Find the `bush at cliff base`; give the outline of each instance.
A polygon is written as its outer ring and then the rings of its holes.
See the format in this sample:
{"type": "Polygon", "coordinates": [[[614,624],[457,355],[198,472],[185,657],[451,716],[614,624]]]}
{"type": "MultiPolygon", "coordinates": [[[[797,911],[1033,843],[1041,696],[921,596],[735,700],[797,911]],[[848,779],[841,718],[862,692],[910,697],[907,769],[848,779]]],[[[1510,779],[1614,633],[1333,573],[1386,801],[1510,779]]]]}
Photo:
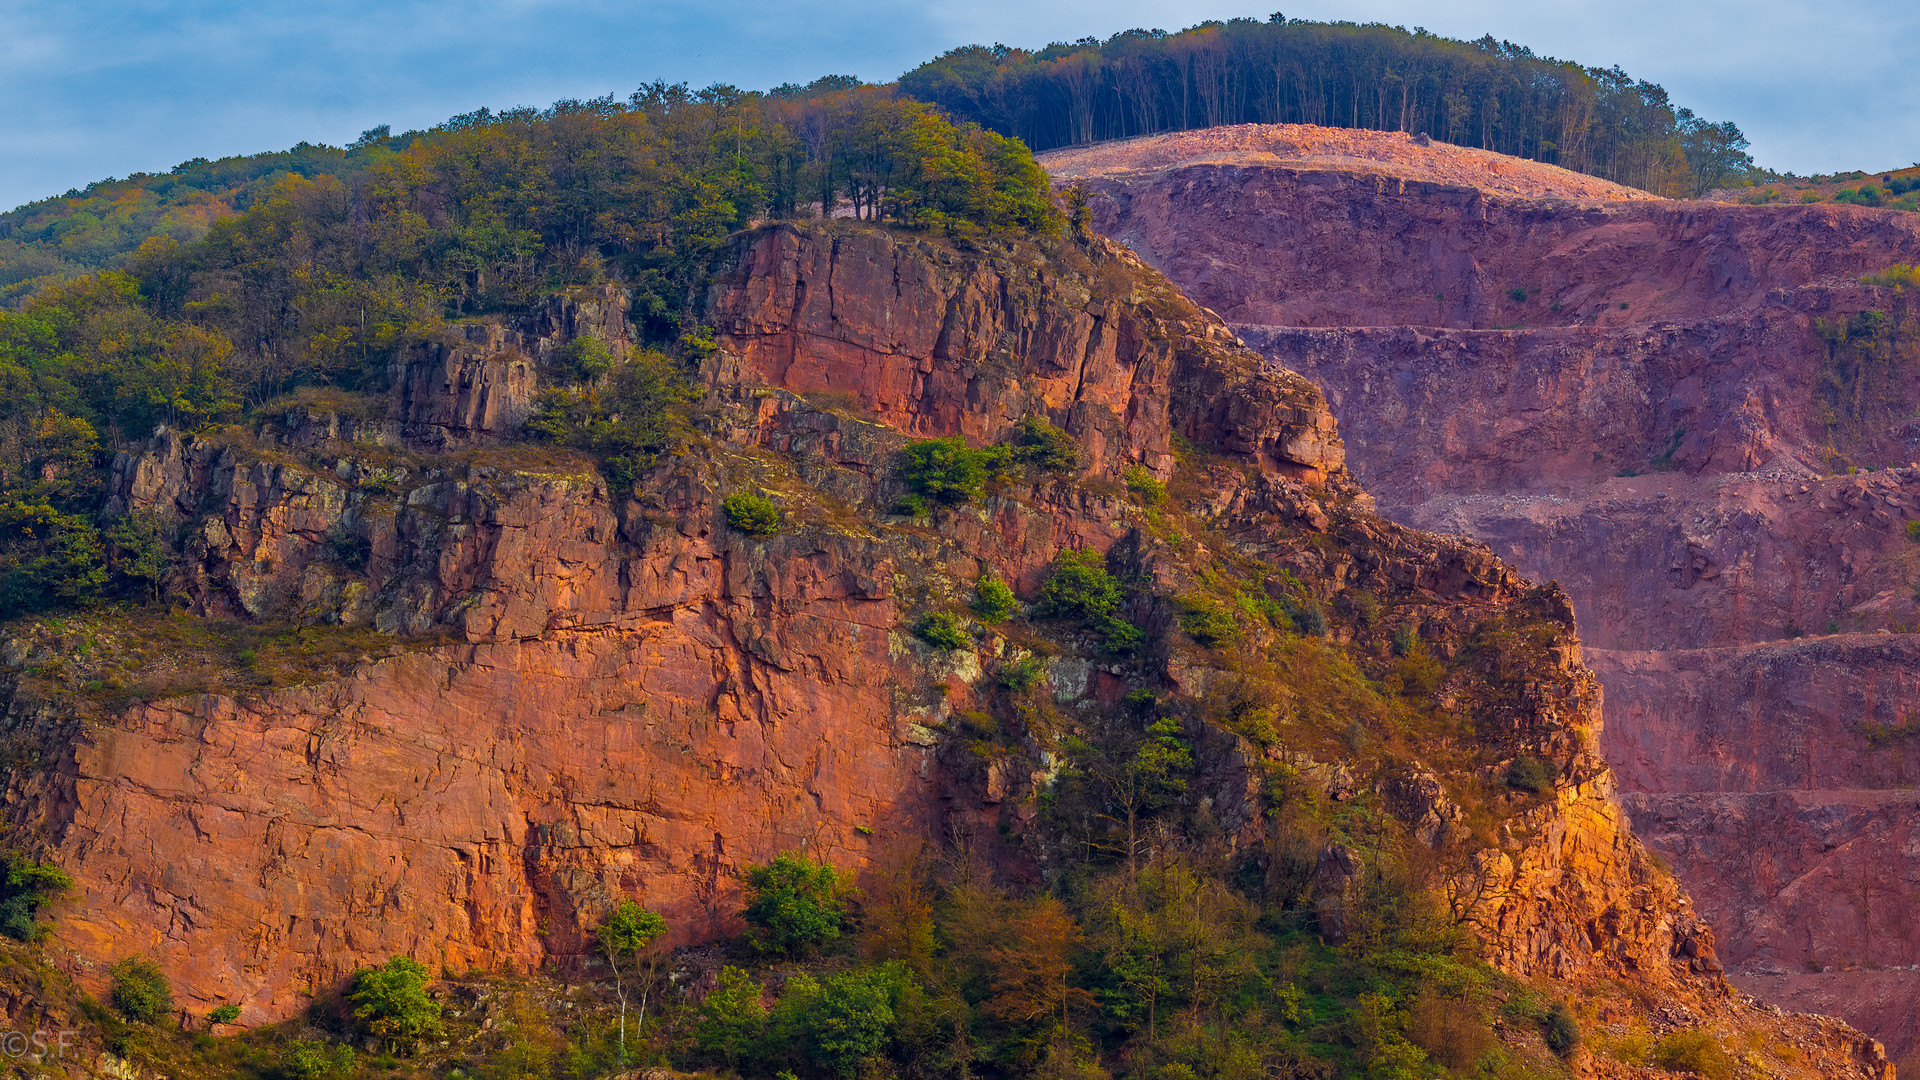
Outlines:
{"type": "Polygon", "coordinates": [[[748,937],[755,948],[792,957],[811,953],[841,937],[845,916],[843,899],[849,888],[840,872],[825,862],[813,862],[791,854],[781,854],[766,865],[749,865],[740,876],[750,901],[742,914],[750,926],[748,937]]]}
{"type": "Polygon", "coordinates": [[[398,1052],[409,1052],[421,1038],[438,1030],[442,1006],[426,995],[427,969],[416,961],[403,956],[394,956],[384,966],[360,969],[353,977],[347,996],[355,1017],[368,1032],[398,1052]]]}
{"type": "Polygon", "coordinates": [[[110,972],[110,999],[114,1007],[130,1020],[146,1023],[155,1023],[167,1017],[172,1009],[172,992],[164,973],[152,961],[138,957],[129,957],[115,964],[110,972]]]}

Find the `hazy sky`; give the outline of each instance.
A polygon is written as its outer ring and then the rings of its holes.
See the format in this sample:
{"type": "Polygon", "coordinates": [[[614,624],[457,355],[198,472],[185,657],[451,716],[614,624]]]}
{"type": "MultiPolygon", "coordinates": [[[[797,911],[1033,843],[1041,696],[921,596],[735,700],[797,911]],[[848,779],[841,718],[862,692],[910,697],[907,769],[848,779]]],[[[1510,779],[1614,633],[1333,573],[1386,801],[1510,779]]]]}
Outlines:
{"type": "MultiPolygon", "coordinates": [[[[0,208],[112,176],[168,169],[181,160],[284,148],[302,140],[342,144],[381,122],[399,130],[432,125],[458,112],[628,91],[654,78],[760,88],[836,72],[884,81],[954,45],[999,41],[1031,47],[1139,26],[1176,30],[1203,20],[1271,13],[1217,0],[1003,0],[784,2],[749,0],[137,0],[0,0],[0,208]]],[[[1732,119],[1749,135],[1761,163],[1806,174],[1845,168],[1880,169],[1920,162],[1920,80],[1901,62],[1920,51],[1920,5],[1910,0],[1739,0],[1466,0],[1426,5],[1405,0],[1288,0],[1280,7],[1289,17],[1388,22],[1466,39],[1488,33],[1588,65],[1620,65],[1711,119],[1732,119]]]]}

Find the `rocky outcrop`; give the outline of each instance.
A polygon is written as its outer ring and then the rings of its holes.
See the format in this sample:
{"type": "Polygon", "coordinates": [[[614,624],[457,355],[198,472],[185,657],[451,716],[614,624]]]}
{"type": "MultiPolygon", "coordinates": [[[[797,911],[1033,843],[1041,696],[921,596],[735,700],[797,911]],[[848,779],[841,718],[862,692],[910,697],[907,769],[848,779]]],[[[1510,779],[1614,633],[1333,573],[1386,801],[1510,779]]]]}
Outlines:
{"type": "MultiPolygon", "coordinates": [[[[1163,311],[1190,308],[1174,320],[1182,334],[1128,296],[1099,296],[1100,283],[1036,262],[984,270],[978,262],[924,241],[871,233],[822,234],[775,228],[747,248],[732,273],[716,282],[710,304],[714,322],[731,347],[708,376],[713,385],[766,384],[804,395],[844,396],[874,421],[913,436],[961,434],[977,441],[997,442],[1027,415],[1047,416],[1077,439],[1093,471],[1115,475],[1136,462],[1165,477],[1171,470],[1170,436],[1218,446],[1300,479],[1320,480],[1341,469],[1343,452],[1319,391],[1288,372],[1265,373],[1250,365],[1231,334],[1162,287],[1136,286],[1161,295],[1138,298],[1163,311]]],[[[1129,252],[1112,252],[1122,275],[1139,267],[1129,252]]]]}
{"type": "Polygon", "coordinates": [[[387,417],[408,447],[433,452],[484,442],[500,442],[516,436],[532,411],[541,362],[553,362],[560,347],[576,338],[598,340],[618,356],[630,347],[626,314],[630,303],[625,291],[610,285],[592,289],[576,289],[548,299],[516,330],[491,322],[456,324],[444,339],[408,348],[389,373],[390,392],[387,417]]]}
{"type": "MultiPolygon", "coordinates": [[[[668,463],[641,494],[610,492],[586,459],[498,444],[528,395],[557,338],[596,326],[576,300],[537,315],[525,331],[486,327],[397,371],[388,415],[366,420],[301,406],[239,443],[164,434],[116,464],[113,507],[174,517],[185,530],[185,591],[199,614],[378,629],[419,641],[411,650],[294,688],[134,701],[106,724],[77,731],[30,677],[16,700],[12,740],[60,755],[60,767],[14,780],[13,820],[45,838],[87,886],[60,929],[81,966],[144,950],[168,963],[187,1002],[241,998],[252,1018],[282,1014],[364,962],[402,951],[455,969],[535,964],[581,952],[580,931],[612,894],[641,893],[691,939],[731,930],[735,865],[801,846],[856,867],[878,846],[934,831],[956,797],[986,813],[1030,780],[1003,780],[983,794],[939,764],[937,727],[986,675],[977,657],[949,661],[902,632],[913,611],[987,568],[1030,589],[1061,547],[1110,548],[1128,532],[1122,500],[1088,487],[1048,484],[943,522],[941,536],[883,513],[904,491],[891,463],[909,433],[998,438],[1026,415],[1052,416],[1077,437],[1097,478],[1139,465],[1166,475],[1174,432],[1230,446],[1297,482],[1340,473],[1340,447],[1319,392],[1295,376],[1275,376],[1169,289],[1148,305],[1090,299],[1086,281],[871,232],[771,229],[747,237],[712,300],[723,348],[705,369],[714,453],[668,463]],[[760,541],[724,528],[716,494],[742,483],[777,493],[794,528],[760,541]],[[1250,391],[1230,408],[1200,398],[1213,385],[1250,391]]],[[[1118,681],[1089,671],[1062,700],[1110,700],[1118,681]]],[[[18,649],[20,666],[38,670],[63,647],[58,635],[18,649]]]]}
{"type": "MultiPolygon", "coordinates": [[[[279,621],[278,657],[349,632],[384,631],[372,654],[286,679],[191,693],[135,666],[152,631],[101,621],[76,653],[72,626],[34,625],[14,637],[7,816],[77,877],[54,942],[85,983],[116,957],[143,951],[166,965],[186,1006],[237,1000],[249,1021],[286,1015],[358,966],[401,952],[449,970],[576,964],[590,946],[585,931],[616,896],[640,896],[690,942],[735,930],[737,866],[798,847],[859,871],[893,846],[976,828],[1008,877],[1044,873],[1047,853],[1018,847],[1053,764],[1037,743],[982,760],[945,730],[1037,644],[983,627],[975,647],[939,652],[905,632],[920,612],[952,605],[986,572],[1030,590],[1062,549],[1093,548],[1142,587],[1127,614],[1161,643],[1130,667],[1062,629],[1045,682],[1062,717],[1091,717],[1148,683],[1198,703],[1221,700],[1237,676],[1181,635],[1173,598],[1200,587],[1210,551],[1343,611],[1370,597],[1458,667],[1439,707],[1476,737],[1400,774],[1312,763],[1308,748],[1269,747],[1208,727],[1197,794],[1236,846],[1263,836],[1269,764],[1347,799],[1365,785],[1433,855],[1456,918],[1481,928],[1492,960],[1519,977],[1628,980],[1699,1015],[1739,1022],[1752,1011],[1723,992],[1711,934],[1626,827],[1596,743],[1599,686],[1581,663],[1566,595],[1519,579],[1483,546],[1385,522],[1351,481],[1324,397],[1301,377],[1272,368],[1135,259],[1107,245],[954,249],[861,227],[772,227],[741,236],[705,304],[717,332],[693,440],[634,489],[612,489],[587,462],[547,447],[494,444],[539,376],[546,342],[581,328],[563,304],[547,332],[490,330],[432,361],[446,377],[396,376],[392,410],[379,421],[299,409],[241,439],[162,437],[116,466],[115,505],[174,518],[185,532],[184,591],[199,614],[279,621]],[[1036,414],[1066,429],[1084,453],[1084,474],[1016,473],[978,504],[943,508],[930,522],[889,512],[906,489],[894,461],[912,435],[997,440],[1036,414]],[[1205,534],[1170,534],[1122,486],[1128,474],[1174,475],[1177,496],[1205,534]],[[720,500],[740,489],[777,499],[784,527],[764,539],[726,528],[720,500]],[[1498,782],[1519,755],[1554,764],[1544,795],[1498,782]],[[1508,827],[1489,845],[1458,808],[1470,801],[1508,827]],[[533,383],[488,382],[496,365],[523,364],[533,383]],[[513,333],[524,361],[496,359],[513,333]]],[[[1878,1059],[1826,1040],[1837,1071],[1878,1076],[1878,1059]]],[[[1276,682],[1270,706],[1284,711],[1300,692],[1276,682]]]]}
{"type": "MultiPolygon", "coordinates": [[[[1920,256],[1920,217],[1836,206],[1741,206],[1626,198],[1516,160],[1502,170],[1378,133],[1379,147],[1329,152],[1311,129],[1288,129],[1266,153],[1231,128],[1206,146],[1160,146],[1157,139],[1106,148],[1104,159],[1047,154],[1043,164],[1092,188],[1097,229],[1132,246],[1275,362],[1322,385],[1341,424],[1351,469],[1393,519],[1485,540],[1523,573],[1565,585],[1608,698],[1603,750],[1622,777],[1636,821],[1695,891],[1734,970],[1801,972],[1766,985],[1798,1002],[1879,1024],[1920,1002],[1920,978],[1910,984],[1906,1006],[1847,1013],[1846,973],[1810,974],[1807,966],[1904,964],[1909,947],[1886,932],[1869,948],[1865,925],[1834,892],[1840,879],[1879,878],[1908,861],[1903,838],[1914,811],[1898,792],[1905,713],[1920,703],[1884,659],[1888,641],[1847,632],[1915,630],[1913,518],[1919,380],[1892,377],[1869,385],[1834,363],[1835,328],[1860,311],[1904,302],[1859,277],[1920,256]],[[1777,765],[1805,752],[1832,759],[1813,788],[1777,765]],[[1874,467],[1872,473],[1834,475],[1836,459],[1874,467]]],[[[1874,919],[1904,926],[1906,887],[1887,881],[1874,919]]],[[[1904,1053],[1916,1026],[1905,1022],[1875,1030],[1904,1053]]]]}

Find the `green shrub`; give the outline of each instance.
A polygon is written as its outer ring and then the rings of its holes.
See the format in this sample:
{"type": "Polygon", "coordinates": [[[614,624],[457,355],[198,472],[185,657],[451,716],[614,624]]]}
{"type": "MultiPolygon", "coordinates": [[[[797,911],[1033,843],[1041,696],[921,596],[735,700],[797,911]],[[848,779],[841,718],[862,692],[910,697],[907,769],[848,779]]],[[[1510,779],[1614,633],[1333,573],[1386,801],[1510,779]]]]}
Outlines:
{"type": "Polygon", "coordinates": [[[764,865],[747,865],[740,874],[749,902],[742,913],[749,926],[748,940],[758,950],[794,957],[810,954],[840,938],[844,921],[844,898],[848,891],[844,876],[832,866],[786,852],[764,865]]]}
{"type": "Polygon", "coordinates": [[[111,590],[124,595],[138,595],[145,599],[157,599],[163,582],[175,559],[173,548],[177,529],[172,522],[158,513],[131,512],[109,521],[102,530],[111,590]]]}
{"type": "Polygon", "coordinates": [[[1115,617],[1109,617],[1103,627],[1103,648],[1108,652],[1118,654],[1129,654],[1145,642],[1145,633],[1140,628],[1125,620],[1115,617]]]}
{"type": "Polygon", "coordinates": [[[982,496],[987,482],[1003,473],[1010,457],[1008,448],[1000,446],[978,449],[968,448],[962,436],[951,437],[910,442],[904,449],[906,480],[911,491],[928,499],[951,504],[965,503],[982,496]]]}
{"type": "Polygon", "coordinates": [[[976,585],[976,596],[972,604],[972,611],[982,619],[991,622],[1002,622],[1013,614],[1017,606],[1015,594],[1005,582],[991,577],[982,577],[976,585]]]}
{"type": "Polygon", "coordinates": [[[0,852],[0,909],[0,932],[21,941],[33,941],[45,936],[47,930],[36,923],[36,914],[49,902],[63,895],[73,887],[73,879],[54,865],[40,863],[16,852],[0,852]]]}
{"type": "Polygon", "coordinates": [[[1542,1021],[1542,1036],[1549,1049],[1563,1058],[1567,1058],[1582,1040],[1576,1019],[1565,1001],[1558,1001],[1542,1021]]]}
{"type": "Polygon", "coordinates": [[[173,1004],[170,984],[158,966],[149,960],[139,957],[127,957],[110,968],[110,1000],[115,1009],[131,1021],[154,1024],[171,1014],[173,1004]]]}
{"type": "Polygon", "coordinates": [[[1733,1074],[1733,1063],[1715,1039],[1706,1032],[1696,1029],[1672,1032],[1658,1041],[1653,1048],[1652,1061],[1657,1067],[1678,1072],[1688,1072],[1710,1080],[1727,1080],[1733,1074]]]}
{"type": "Polygon", "coordinates": [[[109,582],[106,554],[99,531],[88,514],[66,514],[45,502],[11,502],[0,505],[0,619],[57,606],[84,606],[99,598],[109,582]]]}
{"type": "Polygon", "coordinates": [[[1045,470],[1060,473],[1069,473],[1078,468],[1081,461],[1079,448],[1070,435],[1038,416],[1029,416],[1019,424],[1013,440],[1013,457],[1020,462],[1045,470]]]}
{"type": "Polygon", "coordinates": [[[588,382],[604,374],[613,367],[614,357],[606,344],[592,337],[575,337],[557,350],[553,356],[552,365],[557,374],[568,380],[578,382],[588,382]]]}
{"type": "Polygon", "coordinates": [[[1509,290],[1508,294],[1511,300],[1517,303],[1526,301],[1528,297],[1527,289],[1521,287],[1514,287],[1509,290]]]}
{"type": "Polygon", "coordinates": [[[1907,538],[1910,542],[1916,543],[1920,543],[1920,520],[1911,520],[1906,522],[1904,527],[1907,538]]]}
{"type": "Polygon", "coordinates": [[[780,510],[771,500],[748,493],[738,492],[728,496],[722,503],[723,512],[730,526],[748,535],[765,536],[777,532],[781,523],[780,510]]]}
{"type": "Polygon", "coordinates": [[[605,916],[594,931],[602,952],[617,971],[621,960],[639,955],[669,931],[665,918],[655,911],[643,907],[631,899],[624,899],[605,916]]]}
{"type": "Polygon", "coordinates": [[[1045,673],[1046,665],[1045,659],[1037,655],[1031,655],[1019,660],[1003,664],[997,677],[997,682],[1002,688],[1018,693],[1027,691],[1037,685],[1045,673]]]}
{"type": "Polygon", "coordinates": [[[1154,478],[1153,474],[1142,466],[1137,465],[1130,468],[1124,476],[1128,488],[1144,505],[1155,506],[1164,503],[1167,497],[1166,487],[1163,483],[1154,478]]]}
{"type": "Polygon", "coordinates": [[[1510,788],[1537,794],[1547,793],[1553,786],[1553,774],[1549,767],[1539,758],[1530,754],[1521,754],[1508,765],[1505,780],[1510,788]]]}
{"type": "Polygon", "coordinates": [[[238,1020],[242,1010],[237,1004],[225,1003],[212,1009],[208,1015],[208,1021],[212,1024],[231,1024],[238,1020]]]}
{"type": "Polygon", "coordinates": [[[1420,644],[1420,640],[1417,628],[1410,623],[1395,630],[1392,636],[1392,651],[1396,656],[1403,657],[1409,654],[1420,644]]]}
{"type": "Polygon", "coordinates": [[[1328,631],[1328,623],[1324,613],[1317,602],[1288,595],[1278,597],[1278,606],[1287,624],[1285,628],[1307,637],[1324,637],[1328,631]]]}
{"type": "Polygon", "coordinates": [[[1104,556],[1090,549],[1062,552],[1054,559],[1035,606],[1035,614],[1044,618],[1070,618],[1089,623],[1103,623],[1115,613],[1123,598],[1121,590],[1106,570],[1104,556]]]}
{"type": "Polygon", "coordinates": [[[835,974],[817,982],[807,975],[793,978],[769,1019],[776,1041],[803,1052],[806,1060],[821,1065],[831,1077],[854,1077],[882,1054],[892,1040],[896,1021],[896,1007],[909,979],[903,965],[895,961],[872,968],[835,974]]]}
{"type": "Polygon", "coordinates": [[[705,360],[719,352],[720,347],[714,336],[715,331],[710,326],[697,325],[679,335],[678,342],[687,355],[697,360],[705,360]]]}
{"type": "Polygon", "coordinates": [[[1894,264],[1881,271],[1865,275],[1860,279],[1862,283],[1876,286],[1897,288],[1920,287],[1920,267],[1907,264],[1894,264]]]}
{"type": "Polygon", "coordinates": [[[312,1040],[294,1040],[283,1047],[280,1054],[279,1065],[281,1072],[294,1080],[322,1080],[322,1078],[350,1073],[354,1067],[354,1055],[350,1047],[343,1045],[332,1046],[312,1040]]]}
{"type": "Polygon", "coordinates": [[[617,488],[630,488],[672,444],[686,407],[698,396],[680,365],[660,352],[646,350],[617,366],[606,385],[589,386],[577,391],[551,387],[541,392],[527,427],[552,441],[596,455],[604,473],[617,488]]]}
{"type": "Polygon", "coordinates": [[[1415,699],[1430,697],[1446,679],[1447,673],[1445,665],[1428,653],[1416,639],[1404,655],[1399,658],[1389,677],[1391,681],[1397,682],[1401,693],[1415,699]]]}
{"type": "Polygon", "coordinates": [[[948,651],[958,650],[971,643],[965,628],[958,618],[949,612],[937,611],[924,615],[913,628],[913,634],[936,648],[948,651]]]}
{"type": "Polygon", "coordinates": [[[1230,612],[1209,600],[1202,598],[1188,598],[1181,601],[1180,626],[1197,643],[1210,648],[1230,643],[1237,639],[1239,632],[1238,624],[1230,612]]]}
{"type": "Polygon", "coordinates": [[[742,1061],[759,1058],[767,1024],[767,1013],[761,1002],[762,987],[740,968],[726,964],[719,973],[717,984],[693,1010],[693,1041],[702,1055],[735,1071],[742,1061]]]}
{"type": "Polygon", "coordinates": [[[1370,627],[1377,623],[1384,609],[1382,603],[1374,593],[1366,590],[1355,590],[1348,594],[1347,599],[1350,609],[1363,625],[1370,627]]]}
{"type": "Polygon", "coordinates": [[[1885,201],[1886,192],[1874,184],[1866,184],[1857,189],[1843,189],[1832,196],[1835,202],[1856,205],[1878,207],[1885,201]]]}
{"type": "Polygon", "coordinates": [[[1414,1000],[1408,1011],[1407,1037],[1441,1065],[1458,1073],[1473,1073],[1485,1054],[1499,1045],[1480,1007],[1470,996],[1454,997],[1442,994],[1430,986],[1414,1000]]]}
{"type": "Polygon", "coordinates": [[[420,1039],[438,1031],[442,1006],[427,996],[428,971],[424,966],[408,957],[394,956],[384,966],[359,969],[352,978],[347,996],[354,1015],[368,1033],[380,1039],[395,1052],[410,1052],[420,1039]]]}

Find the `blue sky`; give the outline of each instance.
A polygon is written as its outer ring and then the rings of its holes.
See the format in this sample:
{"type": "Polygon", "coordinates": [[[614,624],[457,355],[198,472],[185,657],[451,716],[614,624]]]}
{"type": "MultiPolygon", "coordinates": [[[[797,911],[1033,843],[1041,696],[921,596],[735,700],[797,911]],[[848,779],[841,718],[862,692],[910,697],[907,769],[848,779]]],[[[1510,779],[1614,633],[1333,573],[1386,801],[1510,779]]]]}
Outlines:
{"type": "Polygon", "coordinates": [[[1705,117],[1738,122],[1762,163],[1806,173],[1852,168],[1878,169],[1920,162],[1920,83],[1901,62],[1920,51],[1920,5],[1908,0],[1854,0],[1841,4],[1762,0],[1469,0],[1440,4],[1392,0],[1263,0],[1269,11],[1210,0],[959,0],[938,4],[846,0],[836,3],[769,3],[752,0],[305,0],[59,0],[0,1],[0,207],[8,207],[104,177],[164,170],[185,159],[283,148],[302,140],[340,144],[382,122],[400,131],[469,110],[626,92],[652,78],[761,88],[831,72],[884,81],[953,45],[998,41],[1031,47],[1139,26],[1175,30],[1209,18],[1264,17],[1275,4],[1290,17],[1389,22],[1470,39],[1487,32],[1584,65],[1622,65],[1635,76],[1658,82],[1705,117]]]}

